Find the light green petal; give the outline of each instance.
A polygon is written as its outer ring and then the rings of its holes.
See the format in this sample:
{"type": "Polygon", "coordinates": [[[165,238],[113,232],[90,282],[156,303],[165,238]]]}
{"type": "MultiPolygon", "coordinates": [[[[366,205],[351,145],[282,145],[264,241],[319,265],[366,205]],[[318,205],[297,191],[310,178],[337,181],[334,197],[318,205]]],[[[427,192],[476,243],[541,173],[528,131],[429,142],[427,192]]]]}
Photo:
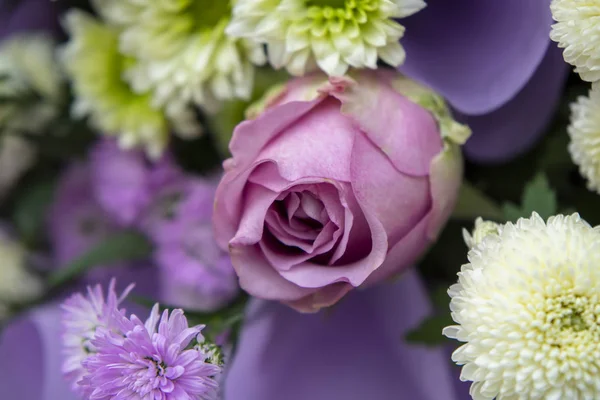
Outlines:
{"type": "Polygon", "coordinates": [[[133,61],[118,52],[118,31],[114,28],[99,22],[91,16],[79,11],[71,11],[67,16],[67,25],[71,38],[63,50],[64,65],[72,81],[76,99],[73,111],[77,114],[88,115],[96,127],[106,134],[118,136],[121,144],[126,147],[144,146],[152,156],[158,156],[166,146],[169,135],[168,123],[162,111],[151,106],[151,95],[134,93],[128,83],[122,79],[123,75],[133,61]]]}

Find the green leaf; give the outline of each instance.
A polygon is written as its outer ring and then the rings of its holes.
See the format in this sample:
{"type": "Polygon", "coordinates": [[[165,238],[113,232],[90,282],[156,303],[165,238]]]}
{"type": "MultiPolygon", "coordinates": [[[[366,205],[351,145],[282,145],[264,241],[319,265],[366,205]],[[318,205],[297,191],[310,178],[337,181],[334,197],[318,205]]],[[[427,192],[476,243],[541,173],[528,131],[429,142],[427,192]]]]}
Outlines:
{"type": "Polygon", "coordinates": [[[142,260],[146,258],[151,254],[152,246],[148,240],[142,235],[136,232],[127,231],[119,233],[113,234],[97,245],[81,257],[50,276],[48,283],[51,288],[55,288],[61,286],[82,275],[97,266],[113,264],[120,262],[142,260]]]}
{"type": "Polygon", "coordinates": [[[12,217],[14,225],[22,240],[27,244],[33,246],[39,241],[45,220],[45,216],[48,208],[52,201],[56,184],[54,180],[47,181],[47,179],[35,183],[25,190],[23,194],[17,199],[12,217]]]}
{"type": "Polygon", "coordinates": [[[449,314],[444,314],[442,315],[435,315],[424,319],[418,327],[406,334],[405,339],[408,343],[429,346],[437,346],[445,343],[447,339],[442,334],[442,329],[450,325],[456,325],[449,314]]]}
{"type": "Polygon", "coordinates": [[[558,209],[558,204],[556,194],[550,186],[546,177],[544,174],[538,174],[525,187],[522,198],[522,203],[520,207],[510,203],[504,204],[503,209],[504,215],[507,220],[514,221],[522,217],[530,217],[533,212],[537,212],[541,217],[545,219],[557,213],[558,209]]]}
{"type": "Polygon", "coordinates": [[[501,221],[503,217],[502,211],[498,204],[488,197],[481,191],[467,182],[465,181],[461,187],[457,203],[453,212],[453,218],[456,219],[472,220],[478,217],[486,219],[501,221]]]}

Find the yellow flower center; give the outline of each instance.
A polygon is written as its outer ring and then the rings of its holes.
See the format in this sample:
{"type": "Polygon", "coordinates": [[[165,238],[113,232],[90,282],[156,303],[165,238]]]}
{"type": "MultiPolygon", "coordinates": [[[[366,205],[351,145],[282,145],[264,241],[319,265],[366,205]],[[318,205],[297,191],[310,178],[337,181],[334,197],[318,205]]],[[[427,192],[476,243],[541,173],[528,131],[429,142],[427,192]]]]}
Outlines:
{"type": "Polygon", "coordinates": [[[565,350],[569,347],[577,347],[584,343],[596,343],[600,341],[600,300],[597,295],[588,296],[573,294],[572,290],[568,290],[566,293],[553,297],[547,298],[543,307],[545,314],[541,328],[549,344],[553,347],[565,350]]]}

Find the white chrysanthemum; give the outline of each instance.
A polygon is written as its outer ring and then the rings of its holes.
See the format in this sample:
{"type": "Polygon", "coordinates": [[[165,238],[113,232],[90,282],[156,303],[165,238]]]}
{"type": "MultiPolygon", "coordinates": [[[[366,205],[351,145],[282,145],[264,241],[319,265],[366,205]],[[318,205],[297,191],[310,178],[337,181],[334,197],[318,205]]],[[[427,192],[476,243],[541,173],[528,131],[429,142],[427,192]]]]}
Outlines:
{"type": "Polygon", "coordinates": [[[568,131],[571,140],[569,146],[569,151],[573,160],[579,167],[580,172],[587,180],[589,189],[600,193],[600,84],[594,84],[587,97],[582,96],[575,102],[571,104],[571,119],[568,131]]]}
{"type": "Polygon", "coordinates": [[[466,245],[470,249],[482,242],[483,239],[490,234],[498,234],[502,226],[496,222],[483,220],[480,216],[475,221],[475,225],[472,233],[465,229],[462,230],[464,240],[466,245]]]}
{"type": "Polygon", "coordinates": [[[470,393],[475,400],[519,400],[523,399],[570,400],[600,399],[600,267],[600,230],[590,226],[577,215],[551,217],[546,224],[535,212],[530,219],[520,219],[516,224],[508,223],[502,228],[500,233],[488,235],[468,253],[469,263],[461,267],[458,283],[450,288],[452,318],[458,325],[445,328],[444,335],[466,343],[453,353],[452,358],[458,365],[463,365],[461,379],[473,382],[470,393]]]}
{"type": "Polygon", "coordinates": [[[73,111],[76,116],[89,116],[93,124],[105,134],[117,136],[121,146],[125,148],[144,147],[151,157],[158,157],[167,146],[171,125],[180,134],[190,137],[201,132],[195,124],[195,118],[192,111],[184,107],[167,111],[153,105],[151,93],[136,93],[124,78],[128,70],[135,66],[136,61],[121,54],[118,49],[119,31],[115,28],[98,21],[91,16],[79,11],[71,11],[67,14],[66,27],[71,35],[70,40],[62,51],[65,68],[73,82],[75,97],[73,111]]]}
{"type": "Polygon", "coordinates": [[[6,134],[17,134],[21,133],[38,134],[47,127],[52,120],[57,117],[65,99],[65,82],[64,77],[55,58],[55,44],[53,40],[46,36],[38,34],[25,34],[12,37],[0,43],[0,98],[2,98],[2,107],[0,107],[0,132],[6,134]]]}
{"type": "Polygon", "coordinates": [[[556,22],[552,27],[550,37],[564,49],[564,57],[567,62],[575,67],[575,71],[586,81],[594,82],[600,80],[600,2],[587,0],[552,0],[551,7],[553,17],[556,22]]]}
{"type": "Polygon", "coordinates": [[[127,0],[97,0],[96,4],[113,22],[121,27],[120,50],[137,60],[137,64],[127,72],[127,77],[136,91],[153,91],[155,105],[176,109],[191,102],[210,110],[216,109],[222,100],[249,99],[252,92],[254,75],[254,64],[262,64],[267,60],[261,46],[249,40],[227,36],[224,31],[230,20],[231,10],[230,0],[181,0],[174,2],[127,0]],[[125,9],[119,18],[112,17],[116,13],[113,9],[125,9]]]}
{"type": "Polygon", "coordinates": [[[338,76],[344,75],[349,67],[376,69],[378,58],[393,66],[399,66],[404,62],[405,52],[399,41],[404,34],[405,28],[395,20],[416,13],[427,5],[423,0],[238,0],[233,9],[233,19],[226,32],[234,36],[245,37],[268,45],[269,62],[276,68],[286,67],[292,75],[302,75],[318,66],[329,75],[338,76]]]}
{"type": "Polygon", "coordinates": [[[16,304],[33,300],[42,292],[43,286],[41,280],[27,271],[26,265],[27,253],[21,244],[14,241],[3,233],[0,233],[0,304],[7,305],[16,304]]]}
{"type": "Polygon", "coordinates": [[[0,203],[9,192],[12,187],[27,170],[32,166],[36,159],[36,150],[28,140],[16,135],[7,135],[0,138],[0,203]]]}

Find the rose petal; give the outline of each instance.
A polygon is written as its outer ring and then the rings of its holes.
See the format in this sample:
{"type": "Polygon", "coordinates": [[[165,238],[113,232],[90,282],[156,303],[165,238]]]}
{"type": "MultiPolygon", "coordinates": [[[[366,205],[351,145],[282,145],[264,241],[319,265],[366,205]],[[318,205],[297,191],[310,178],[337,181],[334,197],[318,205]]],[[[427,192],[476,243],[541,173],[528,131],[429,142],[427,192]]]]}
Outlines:
{"type": "Polygon", "coordinates": [[[384,263],[368,277],[364,284],[366,286],[378,284],[394,275],[399,273],[410,267],[423,253],[426,248],[432,243],[427,237],[427,230],[430,224],[430,216],[427,215],[415,225],[413,229],[404,236],[396,245],[392,247],[388,254],[384,263]]]}
{"type": "Polygon", "coordinates": [[[302,313],[315,313],[324,308],[332,306],[335,304],[354,288],[352,285],[345,283],[333,283],[335,284],[328,285],[320,289],[316,292],[298,300],[285,302],[285,304],[291,307],[295,310],[302,313]]]}
{"type": "Polygon", "coordinates": [[[267,212],[279,194],[271,191],[260,185],[249,183],[244,191],[245,205],[238,229],[234,237],[229,241],[230,246],[244,246],[256,244],[260,241],[263,235],[264,222],[266,217],[267,212]]]}
{"type": "Polygon", "coordinates": [[[288,271],[297,265],[302,263],[316,256],[329,252],[333,247],[341,235],[339,228],[332,223],[328,223],[319,233],[313,244],[309,247],[308,251],[295,254],[290,252],[290,249],[280,245],[277,239],[274,235],[270,241],[266,234],[259,244],[266,258],[275,269],[279,271],[288,271]]]}
{"type": "Polygon", "coordinates": [[[253,296],[264,299],[275,299],[285,301],[292,301],[300,299],[316,291],[315,289],[302,288],[288,281],[275,271],[265,258],[258,245],[250,246],[232,247],[230,251],[232,263],[239,278],[240,287],[253,296]]]}
{"type": "Polygon", "coordinates": [[[306,263],[298,264],[288,271],[280,271],[281,276],[301,287],[308,288],[320,288],[334,283],[343,282],[349,283],[355,287],[360,286],[374,270],[381,266],[385,259],[388,249],[388,242],[384,227],[371,210],[362,210],[367,221],[372,244],[370,253],[363,259],[357,260],[348,264],[332,266],[323,266],[310,263],[306,263]]]}
{"type": "Polygon", "coordinates": [[[473,0],[428,0],[426,8],[401,22],[406,28],[406,36],[401,40],[407,54],[406,62],[401,70],[413,79],[423,82],[448,99],[454,107],[464,113],[475,115],[485,114],[498,108],[514,97],[526,84],[542,60],[550,43],[549,36],[552,19],[548,0],[524,1],[520,0],[487,1],[473,0]]]}
{"type": "Polygon", "coordinates": [[[432,161],[430,178],[432,207],[429,217],[429,224],[427,235],[430,239],[435,240],[453,212],[462,182],[463,174],[463,161],[460,147],[456,145],[449,145],[446,151],[442,152],[432,161]]]}
{"type": "Polygon", "coordinates": [[[215,201],[215,209],[213,221],[213,226],[217,242],[223,249],[227,248],[228,242],[235,234],[235,230],[241,215],[243,204],[242,192],[247,180],[253,169],[251,165],[262,148],[285,128],[301,117],[321,102],[322,97],[309,102],[291,102],[266,111],[254,120],[246,121],[237,126],[230,144],[230,150],[233,155],[232,159],[226,160],[224,167],[227,172],[217,188],[216,198],[222,201],[215,201]]]}
{"type": "Polygon", "coordinates": [[[359,132],[350,120],[339,113],[340,105],[338,101],[332,98],[328,98],[305,115],[301,120],[285,129],[281,136],[266,146],[257,158],[273,160],[277,163],[279,172],[282,177],[290,181],[295,181],[301,178],[308,177],[326,178],[338,181],[348,182],[350,178],[346,160],[350,159],[354,133],[359,132]]]}
{"type": "Polygon", "coordinates": [[[290,225],[288,221],[283,221],[279,213],[272,208],[267,213],[266,219],[265,221],[268,226],[270,231],[280,240],[289,246],[297,246],[305,251],[309,251],[304,247],[309,248],[318,235],[318,231],[306,229],[306,230],[293,229],[290,225]]]}
{"type": "Polygon", "coordinates": [[[363,210],[367,209],[375,214],[376,218],[382,223],[386,231],[390,245],[393,245],[419,222],[431,208],[431,202],[428,178],[419,178],[408,176],[397,171],[383,154],[363,135],[359,135],[355,140],[351,161],[352,189],[357,201],[363,210]]]}
{"type": "Polygon", "coordinates": [[[442,348],[409,345],[402,340],[404,335],[419,324],[431,311],[428,298],[419,279],[414,271],[408,271],[403,279],[393,285],[383,285],[366,291],[355,291],[330,311],[312,315],[301,315],[279,304],[254,300],[249,310],[238,348],[225,381],[225,390],[228,400],[330,400],[334,399],[353,400],[457,400],[453,392],[453,380],[447,355],[442,348]],[[390,305],[395,308],[390,312],[390,305]]]}
{"type": "Polygon", "coordinates": [[[361,72],[360,82],[345,87],[344,91],[331,93],[342,102],[342,112],[356,122],[365,135],[387,156],[398,171],[407,174],[417,176],[428,176],[431,159],[441,151],[442,143],[437,123],[428,111],[399,94],[388,84],[389,76],[385,73],[361,72]]]}
{"type": "Polygon", "coordinates": [[[229,146],[236,167],[243,168],[253,162],[258,154],[267,144],[271,140],[285,129],[322,102],[323,98],[318,98],[305,102],[296,101],[290,102],[267,110],[255,119],[245,121],[236,127],[229,146]]]}
{"type": "Polygon", "coordinates": [[[466,155],[474,161],[489,162],[502,162],[530,148],[545,130],[547,125],[554,116],[568,75],[568,65],[564,62],[561,49],[551,46],[538,70],[522,91],[508,103],[501,108],[489,114],[475,117],[471,116],[457,115],[458,119],[468,124],[472,129],[474,134],[467,142],[464,147],[466,155]]]}

